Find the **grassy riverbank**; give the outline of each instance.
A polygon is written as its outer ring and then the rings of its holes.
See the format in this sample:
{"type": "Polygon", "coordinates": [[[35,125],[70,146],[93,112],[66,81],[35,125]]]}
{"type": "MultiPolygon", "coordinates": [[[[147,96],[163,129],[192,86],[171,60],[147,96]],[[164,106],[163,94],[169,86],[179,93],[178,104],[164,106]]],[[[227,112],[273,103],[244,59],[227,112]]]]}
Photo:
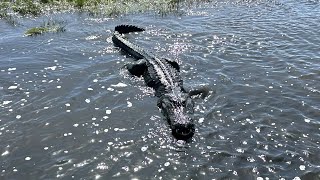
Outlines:
{"type": "MultiPolygon", "coordinates": [[[[8,17],[13,14],[16,14],[24,16],[27,15],[37,16],[43,14],[60,11],[75,11],[79,10],[85,12],[87,12],[93,15],[97,15],[116,16],[122,14],[139,12],[152,11],[161,14],[165,14],[179,9],[181,2],[185,3],[187,1],[175,0],[157,0],[153,1],[145,0],[14,0],[2,0],[0,3],[0,18],[8,17]]],[[[191,2],[198,2],[204,0],[195,0],[191,2]]]]}
{"type": "MultiPolygon", "coordinates": [[[[0,18],[5,20],[10,24],[14,25],[19,24],[17,20],[19,17],[30,16],[38,16],[46,14],[50,14],[58,12],[73,12],[78,11],[86,13],[93,16],[117,16],[130,13],[153,12],[160,15],[165,15],[170,13],[177,12],[184,6],[200,2],[209,1],[207,0],[195,0],[191,1],[177,0],[156,0],[152,1],[146,0],[2,0],[0,3],[0,18]]],[[[25,34],[29,36],[37,35],[42,34],[48,32],[61,32],[65,30],[63,26],[56,23],[48,21],[45,25],[41,25],[37,27],[33,27],[27,30],[25,34]]]]}

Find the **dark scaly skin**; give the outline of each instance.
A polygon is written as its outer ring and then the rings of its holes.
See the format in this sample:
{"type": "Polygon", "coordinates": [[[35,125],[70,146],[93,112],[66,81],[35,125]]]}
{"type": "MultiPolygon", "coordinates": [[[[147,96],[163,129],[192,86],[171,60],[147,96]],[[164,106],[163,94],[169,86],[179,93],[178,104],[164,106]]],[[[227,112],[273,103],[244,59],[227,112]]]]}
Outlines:
{"type": "Polygon", "coordinates": [[[125,39],[122,34],[144,31],[144,29],[134,26],[126,25],[115,26],[115,30],[112,39],[114,45],[120,48],[135,59],[136,61],[132,63],[126,64],[126,67],[131,74],[137,76],[143,76],[144,79],[147,86],[151,87],[155,90],[155,94],[159,99],[157,104],[172,130],[172,133],[175,138],[179,140],[188,140],[194,135],[195,127],[192,116],[194,112],[194,103],[191,96],[201,94],[205,97],[208,93],[207,88],[198,89],[188,92],[187,93],[183,87],[183,82],[180,75],[180,68],[178,63],[164,58],[160,58],[125,39]]]}

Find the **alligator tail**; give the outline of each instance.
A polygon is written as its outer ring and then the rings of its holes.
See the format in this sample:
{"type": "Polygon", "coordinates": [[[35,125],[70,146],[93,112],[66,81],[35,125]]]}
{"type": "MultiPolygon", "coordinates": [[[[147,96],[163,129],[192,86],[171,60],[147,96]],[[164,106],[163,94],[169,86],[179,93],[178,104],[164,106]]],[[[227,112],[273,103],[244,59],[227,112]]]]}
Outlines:
{"type": "Polygon", "coordinates": [[[123,50],[127,52],[129,55],[133,56],[136,60],[144,58],[143,54],[145,53],[143,49],[127,40],[127,39],[121,36],[121,34],[124,34],[132,32],[139,32],[144,31],[144,29],[131,25],[119,25],[115,27],[115,31],[113,35],[112,40],[115,45],[115,46],[119,47],[123,50]]]}
{"type": "Polygon", "coordinates": [[[124,34],[132,32],[137,32],[146,31],[144,30],[146,29],[142,28],[132,25],[119,25],[115,27],[115,31],[119,32],[120,34],[124,34]]]}

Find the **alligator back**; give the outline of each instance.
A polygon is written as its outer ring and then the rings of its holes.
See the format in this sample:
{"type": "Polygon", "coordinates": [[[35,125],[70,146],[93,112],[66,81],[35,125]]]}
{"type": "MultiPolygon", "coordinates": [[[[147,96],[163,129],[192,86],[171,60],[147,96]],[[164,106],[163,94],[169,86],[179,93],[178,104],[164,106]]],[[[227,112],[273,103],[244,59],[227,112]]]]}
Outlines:
{"type": "Polygon", "coordinates": [[[135,58],[136,60],[141,59],[146,60],[147,66],[147,72],[143,75],[147,85],[154,88],[158,97],[166,93],[170,92],[174,90],[181,91],[183,90],[181,76],[180,78],[179,65],[175,61],[171,61],[167,59],[158,57],[152,53],[146,51],[139,46],[129,41],[123,37],[122,33],[139,32],[145,29],[134,26],[128,25],[120,25],[115,27],[115,31],[112,39],[115,45],[119,47],[128,54],[135,58]]]}

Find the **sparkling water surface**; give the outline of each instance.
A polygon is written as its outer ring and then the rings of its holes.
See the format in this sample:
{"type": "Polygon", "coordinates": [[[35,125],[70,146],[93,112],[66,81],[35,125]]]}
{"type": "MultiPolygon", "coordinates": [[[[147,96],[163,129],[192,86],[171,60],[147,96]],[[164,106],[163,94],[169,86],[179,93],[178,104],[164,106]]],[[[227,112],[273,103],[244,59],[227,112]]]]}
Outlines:
{"type": "Polygon", "coordinates": [[[193,8],[185,8],[176,13],[165,16],[156,15],[152,13],[126,15],[112,18],[90,16],[83,13],[61,13],[33,18],[18,18],[18,24],[14,27],[4,20],[0,21],[0,179],[185,179],[320,179],[320,1],[303,0],[299,1],[287,0],[273,1],[261,0],[259,1],[220,1],[202,4],[193,8]],[[118,24],[132,24],[147,28],[145,32],[130,35],[130,39],[141,46],[159,55],[178,61],[181,65],[181,72],[186,88],[190,89],[202,85],[207,85],[212,93],[204,100],[196,99],[195,123],[197,128],[194,138],[188,143],[176,141],[156,105],[157,100],[152,89],[146,87],[142,79],[131,77],[122,67],[133,59],[124,56],[111,42],[112,30],[118,24]],[[38,25],[49,19],[65,22],[66,31],[62,33],[50,33],[34,37],[27,37],[23,35],[27,29],[38,25]]]}

